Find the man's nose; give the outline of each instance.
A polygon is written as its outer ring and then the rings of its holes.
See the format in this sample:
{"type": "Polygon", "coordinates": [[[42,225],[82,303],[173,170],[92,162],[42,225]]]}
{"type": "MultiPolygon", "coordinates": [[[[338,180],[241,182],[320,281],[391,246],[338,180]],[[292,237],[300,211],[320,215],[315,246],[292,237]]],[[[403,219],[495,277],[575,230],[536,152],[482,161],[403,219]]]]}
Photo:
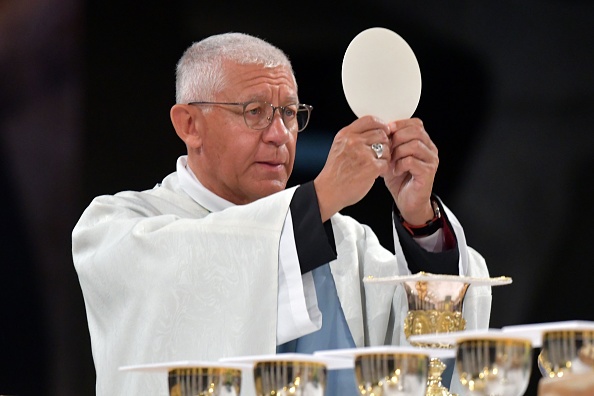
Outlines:
{"type": "Polygon", "coordinates": [[[290,132],[283,122],[280,112],[283,110],[279,109],[275,109],[279,111],[274,111],[272,115],[272,120],[269,126],[264,130],[263,135],[263,140],[266,142],[274,143],[275,145],[280,146],[287,143],[290,139],[290,132]]]}

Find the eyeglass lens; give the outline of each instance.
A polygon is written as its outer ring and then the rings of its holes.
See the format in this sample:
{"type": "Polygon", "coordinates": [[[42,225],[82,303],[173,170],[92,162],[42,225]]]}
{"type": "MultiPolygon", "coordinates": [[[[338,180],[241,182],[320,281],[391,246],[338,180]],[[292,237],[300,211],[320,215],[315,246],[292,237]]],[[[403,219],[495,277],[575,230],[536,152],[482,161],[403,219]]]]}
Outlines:
{"type": "Polygon", "coordinates": [[[272,123],[275,110],[279,112],[286,128],[290,130],[299,132],[305,128],[309,119],[309,110],[303,106],[293,104],[281,107],[277,107],[265,102],[251,102],[244,105],[244,116],[246,124],[250,127],[256,129],[263,129],[272,123]]]}

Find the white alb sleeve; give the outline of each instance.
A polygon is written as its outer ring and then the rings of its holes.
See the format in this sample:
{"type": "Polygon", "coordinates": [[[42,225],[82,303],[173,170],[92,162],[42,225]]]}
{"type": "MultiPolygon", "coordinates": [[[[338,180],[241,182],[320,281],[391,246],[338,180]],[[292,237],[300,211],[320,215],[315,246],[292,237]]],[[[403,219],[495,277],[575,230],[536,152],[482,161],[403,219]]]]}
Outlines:
{"type": "Polygon", "coordinates": [[[318,308],[314,282],[311,272],[302,275],[299,262],[293,229],[292,217],[289,210],[281,234],[279,254],[278,305],[277,328],[277,346],[320,329],[322,324],[322,315],[318,308]]]}

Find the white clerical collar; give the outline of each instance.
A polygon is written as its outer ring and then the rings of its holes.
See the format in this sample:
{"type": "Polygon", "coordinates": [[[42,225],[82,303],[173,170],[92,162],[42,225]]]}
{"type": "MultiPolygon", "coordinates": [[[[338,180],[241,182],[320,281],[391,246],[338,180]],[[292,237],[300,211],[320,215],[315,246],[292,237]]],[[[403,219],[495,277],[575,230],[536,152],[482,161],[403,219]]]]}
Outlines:
{"type": "Polygon", "coordinates": [[[211,212],[217,212],[236,205],[220,197],[202,185],[187,164],[187,155],[178,157],[176,167],[181,187],[191,198],[211,212]]]}

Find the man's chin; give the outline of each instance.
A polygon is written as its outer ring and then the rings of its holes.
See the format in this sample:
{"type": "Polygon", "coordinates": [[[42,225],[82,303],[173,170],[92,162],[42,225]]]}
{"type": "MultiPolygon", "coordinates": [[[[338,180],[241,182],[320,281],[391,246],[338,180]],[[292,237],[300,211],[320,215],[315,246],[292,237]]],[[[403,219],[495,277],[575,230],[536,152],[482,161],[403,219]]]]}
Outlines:
{"type": "Polygon", "coordinates": [[[262,183],[259,189],[255,193],[256,199],[263,198],[285,190],[286,186],[286,181],[280,181],[276,180],[274,181],[269,181],[262,183]]]}

